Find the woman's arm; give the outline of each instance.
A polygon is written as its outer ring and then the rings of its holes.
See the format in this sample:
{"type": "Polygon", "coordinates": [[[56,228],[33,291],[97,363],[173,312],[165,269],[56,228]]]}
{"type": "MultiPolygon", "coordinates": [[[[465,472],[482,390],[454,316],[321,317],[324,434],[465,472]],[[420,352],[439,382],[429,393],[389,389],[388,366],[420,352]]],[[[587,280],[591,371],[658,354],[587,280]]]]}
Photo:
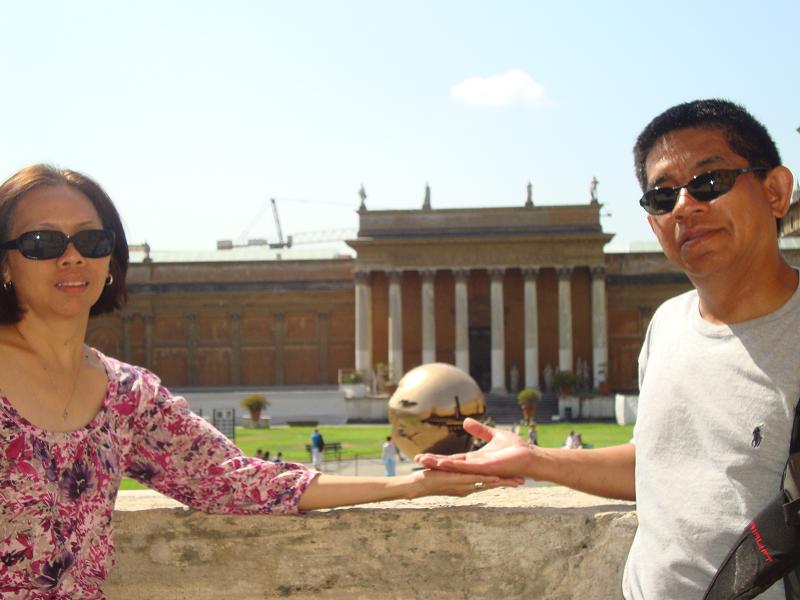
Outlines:
{"type": "Polygon", "coordinates": [[[397,499],[410,499],[432,495],[464,496],[480,490],[503,486],[518,486],[522,480],[504,479],[494,476],[453,473],[425,469],[406,476],[390,477],[350,477],[321,474],[310,483],[300,499],[298,507],[302,511],[397,499]]]}
{"type": "Polygon", "coordinates": [[[141,370],[133,370],[139,381],[117,400],[112,408],[131,415],[131,442],[124,466],[125,472],[139,481],[198,510],[214,513],[242,514],[285,513],[402,498],[413,498],[425,495],[465,495],[483,489],[500,485],[518,485],[521,481],[505,480],[497,476],[420,471],[404,477],[382,478],[342,477],[319,474],[299,464],[285,462],[280,465],[243,456],[240,450],[206,422],[189,411],[185,399],[171,395],[151,373],[141,370]]]}

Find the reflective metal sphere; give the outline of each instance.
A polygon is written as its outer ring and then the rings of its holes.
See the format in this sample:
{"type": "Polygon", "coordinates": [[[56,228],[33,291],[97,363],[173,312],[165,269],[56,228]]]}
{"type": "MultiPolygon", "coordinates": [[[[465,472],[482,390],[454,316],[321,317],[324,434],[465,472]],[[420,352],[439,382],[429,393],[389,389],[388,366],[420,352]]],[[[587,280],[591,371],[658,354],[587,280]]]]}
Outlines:
{"type": "Polygon", "coordinates": [[[462,428],[463,419],[467,417],[481,419],[485,412],[485,399],[478,385],[469,375],[452,365],[443,363],[431,363],[414,368],[403,376],[389,402],[388,414],[394,442],[406,456],[412,457],[419,453],[453,454],[471,450],[472,438],[462,428]]]}

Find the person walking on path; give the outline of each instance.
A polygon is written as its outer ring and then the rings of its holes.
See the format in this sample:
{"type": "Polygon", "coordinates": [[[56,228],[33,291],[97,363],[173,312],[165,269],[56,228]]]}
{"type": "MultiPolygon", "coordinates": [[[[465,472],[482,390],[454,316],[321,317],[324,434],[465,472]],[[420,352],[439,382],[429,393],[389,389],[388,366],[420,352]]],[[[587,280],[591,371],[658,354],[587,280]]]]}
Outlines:
{"type": "Polygon", "coordinates": [[[321,470],[322,466],[322,458],[324,447],[324,441],[323,437],[317,428],[315,428],[311,436],[311,442],[312,464],[315,469],[321,470]]]}
{"type": "Polygon", "coordinates": [[[396,474],[396,465],[399,452],[396,446],[393,444],[391,436],[387,436],[386,441],[382,448],[382,458],[384,463],[386,475],[388,477],[394,477],[396,474]]]}

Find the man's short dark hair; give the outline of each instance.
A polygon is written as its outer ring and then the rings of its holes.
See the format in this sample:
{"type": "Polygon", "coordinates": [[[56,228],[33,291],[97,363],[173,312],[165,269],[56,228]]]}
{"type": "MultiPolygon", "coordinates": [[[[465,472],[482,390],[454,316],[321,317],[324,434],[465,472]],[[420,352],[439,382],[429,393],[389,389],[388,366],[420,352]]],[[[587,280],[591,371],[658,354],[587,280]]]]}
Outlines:
{"type": "MultiPolygon", "coordinates": [[[[99,299],[91,308],[90,312],[92,316],[110,312],[123,307],[127,299],[126,277],[129,259],[128,244],[119,214],[110,198],[98,184],[88,177],[80,173],[43,164],[37,164],[22,169],[0,185],[0,242],[8,242],[15,210],[24,195],[38,188],[66,186],[75,189],[87,197],[97,212],[103,227],[115,232],[115,246],[110,260],[109,271],[113,278],[113,282],[104,288],[99,299]]],[[[0,323],[17,323],[22,317],[22,312],[17,300],[12,281],[12,286],[0,286],[0,323]]],[[[7,251],[0,250],[0,266],[4,262],[7,251]]]]}
{"type": "Polygon", "coordinates": [[[633,149],[636,175],[643,192],[647,190],[647,177],[645,162],[654,144],[663,136],[674,131],[690,128],[700,128],[722,130],[732,151],[748,160],[748,166],[763,166],[771,169],[780,165],[781,161],[777,147],[764,126],[758,121],[742,106],[727,100],[719,99],[707,99],[689,102],[673,106],[653,119],[640,134],[633,149]]]}

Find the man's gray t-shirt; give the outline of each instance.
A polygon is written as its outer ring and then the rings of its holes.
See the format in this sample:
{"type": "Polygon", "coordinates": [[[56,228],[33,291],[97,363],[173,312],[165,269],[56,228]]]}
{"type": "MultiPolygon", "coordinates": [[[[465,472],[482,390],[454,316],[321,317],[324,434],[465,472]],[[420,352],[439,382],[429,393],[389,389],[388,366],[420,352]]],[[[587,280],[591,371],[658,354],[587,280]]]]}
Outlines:
{"type": "MultiPolygon", "coordinates": [[[[800,287],[787,303],[775,312],[758,319],[730,326],[710,324],[701,318],[695,290],[666,301],[653,315],[639,359],[640,395],[634,437],[636,445],[636,497],[639,525],[625,568],[623,591],[627,600],[701,598],[714,573],[749,520],[778,492],[789,446],[793,416],[800,392],[800,287]]],[[[783,586],[780,582],[759,598],[784,599],[783,586]]]]}

